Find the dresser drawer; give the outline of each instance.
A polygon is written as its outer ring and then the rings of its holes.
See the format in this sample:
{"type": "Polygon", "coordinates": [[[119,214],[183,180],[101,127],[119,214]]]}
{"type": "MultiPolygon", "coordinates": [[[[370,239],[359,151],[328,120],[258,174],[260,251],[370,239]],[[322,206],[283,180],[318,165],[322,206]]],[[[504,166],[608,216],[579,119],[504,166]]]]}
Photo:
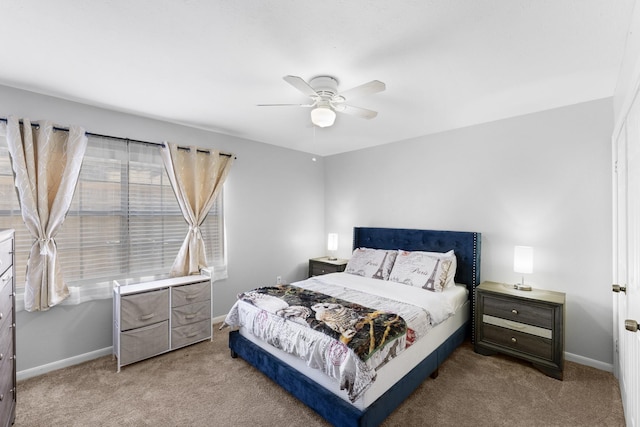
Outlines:
{"type": "Polygon", "coordinates": [[[172,309],[172,327],[181,326],[209,319],[211,318],[211,304],[210,300],[200,302],[176,307],[172,309]]]}
{"type": "Polygon", "coordinates": [[[14,382],[15,362],[14,356],[15,352],[13,338],[13,328],[9,326],[11,325],[8,318],[0,328],[0,395],[3,397],[0,400],[0,421],[2,414],[8,414],[11,407],[13,405],[12,400],[15,399],[15,386],[14,382]]]}
{"type": "Polygon", "coordinates": [[[5,375],[7,370],[13,374],[14,354],[13,342],[9,341],[6,346],[5,344],[1,350],[0,348],[0,354],[2,357],[0,360],[0,371],[2,371],[2,374],[0,374],[0,378],[9,378],[14,376],[5,375]]]}
{"type": "Polygon", "coordinates": [[[176,307],[201,301],[210,300],[211,296],[211,281],[204,281],[206,282],[201,282],[172,288],[172,307],[176,307]]]}
{"type": "Polygon", "coordinates": [[[533,335],[499,327],[488,324],[484,324],[482,330],[482,336],[478,337],[482,342],[492,343],[518,352],[527,354],[549,360],[553,360],[553,344],[552,340],[533,335]]]}
{"type": "Polygon", "coordinates": [[[5,317],[0,323],[0,363],[7,359],[12,355],[13,349],[13,327],[12,310],[7,313],[5,311],[5,317]]]}
{"type": "Polygon", "coordinates": [[[482,295],[483,311],[484,314],[509,320],[549,329],[553,328],[554,318],[554,307],[546,305],[542,305],[529,302],[521,302],[512,298],[503,298],[491,295],[482,295]]]}
{"type": "Polygon", "coordinates": [[[169,316],[169,289],[162,289],[160,290],[123,296],[121,299],[121,330],[124,331],[145,326],[163,321],[168,320],[169,316]]]}
{"type": "Polygon", "coordinates": [[[11,413],[11,409],[14,404],[15,394],[15,386],[13,382],[13,366],[12,361],[7,361],[7,363],[0,364],[0,378],[7,379],[12,379],[10,380],[0,382],[0,422],[5,420],[5,416],[11,413]]]}
{"type": "Polygon", "coordinates": [[[169,350],[169,322],[166,320],[162,322],[125,332],[121,334],[120,359],[119,363],[122,365],[131,363],[165,352],[169,350]]]}
{"type": "Polygon", "coordinates": [[[199,322],[183,326],[173,328],[171,337],[172,341],[172,349],[173,349],[204,340],[211,337],[211,329],[212,327],[210,318],[199,322]]]}
{"type": "Polygon", "coordinates": [[[3,273],[12,266],[13,260],[13,253],[12,255],[13,247],[13,240],[11,239],[0,242],[0,274],[3,273]]]}
{"type": "Polygon", "coordinates": [[[12,316],[9,315],[12,310],[13,306],[13,291],[12,274],[12,270],[9,270],[2,275],[0,279],[0,324],[12,316]]]}

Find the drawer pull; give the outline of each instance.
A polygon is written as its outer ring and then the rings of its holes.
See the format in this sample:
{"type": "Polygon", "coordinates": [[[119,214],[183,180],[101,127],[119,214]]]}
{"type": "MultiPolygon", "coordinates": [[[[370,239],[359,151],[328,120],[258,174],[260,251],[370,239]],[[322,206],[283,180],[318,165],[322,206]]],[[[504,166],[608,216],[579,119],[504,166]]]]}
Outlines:
{"type": "Polygon", "coordinates": [[[510,328],[513,329],[523,330],[527,328],[527,325],[518,323],[516,322],[512,322],[505,320],[504,321],[505,325],[510,328]]]}
{"type": "Polygon", "coordinates": [[[518,342],[517,341],[517,339],[515,337],[511,337],[511,341],[514,343],[518,342]]]}
{"type": "Polygon", "coordinates": [[[189,320],[194,318],[199,314],[197,313],[193,313],[195,314],[190,314],[185,316],[185,319],[189,320]]]}
{"type": "Polygon", "coordinates": [[[3,317],[3,314],[4,313],[0,312],[0,321],[3,317]]]}
{"type": "Polygon", "coordinates": [[[0,394],[0,402],[3,401],[4,397],[4,394],[0,394]]]}
{"type": "Polygon", "coordinates": [[[151,314],[144,315],[139,318],[141,320],[148,320],[154,317],[155,315],[155,313],[149,313],[151,314]]]}
{"type": "Polygon", "coordinates": [[[189,333],[187,336],[187,338],[191,338],[197,336],[198,334],[198,332],[191,332],[193,333],[189,333]]]}
{"type": "Polygon", "coordinates": [[[185,298],[189,300],[192,299],[194,299],[198,297],[198,294],[188,294],[190,295],[186,295],[185,298]]]}
{"type": "Polygon", "coordinates": [[[518,314],[518,311],[516,309],[512,309],[511,312],[516,315],[518,314]]]}
{"type": "Polygon", "coordinates": [[[0,353],[0,361],[3,360],[4,356],[4,354],[0,353]]]}

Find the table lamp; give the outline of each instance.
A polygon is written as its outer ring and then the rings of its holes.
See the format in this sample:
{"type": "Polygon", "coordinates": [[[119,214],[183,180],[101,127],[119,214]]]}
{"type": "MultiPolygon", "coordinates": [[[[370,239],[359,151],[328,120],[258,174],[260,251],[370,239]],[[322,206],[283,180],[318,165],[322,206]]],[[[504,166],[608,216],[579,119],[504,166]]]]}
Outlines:
{"type": "Polygon", "coordinates": [[[521,290],[531,290],[531,286],[524,283],[524,274],[531,274],[533,271],[533,248],[528,246],[515,246],[514,253],[514,272],[523,274],[521,283],[514,285],[515,288],[521,290]]]}

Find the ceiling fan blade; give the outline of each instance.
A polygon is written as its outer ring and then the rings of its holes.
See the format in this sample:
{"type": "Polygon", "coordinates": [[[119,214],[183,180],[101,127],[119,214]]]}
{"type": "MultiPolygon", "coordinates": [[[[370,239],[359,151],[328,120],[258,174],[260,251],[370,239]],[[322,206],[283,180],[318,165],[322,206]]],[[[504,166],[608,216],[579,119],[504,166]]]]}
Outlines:
{"type": "Polygon", "coordinates": [[[314,104],[258,104],[255,106],[261,106],[261,107],[265,106],[274,107],[272,106],[279,107],[281,106],[286,107],[300,107],[309,108],[315,106],[315,102],[314,104]]]}
{"type": "Polygon", "coordinates": [[[306,81],[299,77],[295,76],[288,75],[283,77],[283,79],[304,94],[311,97],[316,97],[318,96],[316,92],[306,81]]]}
{"type": "Polygon", "coordinates": [[[352,106],[343,104],[338,108],[336,108],[336,111],[356,116],[362,118],[367,119],[371,119],[376,117],[378,113],[375,111],[359,107],[352,106]]]}
{"type": "Polygon", "coordinates": [[[386,88],[386,84],[377,80],[374,80],[369,82],[345,91],[339,93],[339,96],[347,100],[384,91],[386,88]]]}

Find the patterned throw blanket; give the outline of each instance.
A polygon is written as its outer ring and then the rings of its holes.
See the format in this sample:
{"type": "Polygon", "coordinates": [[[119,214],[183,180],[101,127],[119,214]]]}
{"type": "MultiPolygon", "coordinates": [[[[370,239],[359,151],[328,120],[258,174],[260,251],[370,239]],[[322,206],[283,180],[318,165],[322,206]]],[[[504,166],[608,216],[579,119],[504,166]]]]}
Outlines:
{"type": "Polygon", "coordinates": [[[268,312],[324,333],[341,342],[354,352],[362,361],[366,361],[381,348],[390,343],[391,347],[385,358],[385,362],[394,357],[402,350],[398,348],[398,338],[405,336],[407,329],[406,322],[399,315],[369,308],[320,293],[290,285],[279,285],[272,287],[263,287],[247,292],[239,294],[237,298],[268,312]]]}

